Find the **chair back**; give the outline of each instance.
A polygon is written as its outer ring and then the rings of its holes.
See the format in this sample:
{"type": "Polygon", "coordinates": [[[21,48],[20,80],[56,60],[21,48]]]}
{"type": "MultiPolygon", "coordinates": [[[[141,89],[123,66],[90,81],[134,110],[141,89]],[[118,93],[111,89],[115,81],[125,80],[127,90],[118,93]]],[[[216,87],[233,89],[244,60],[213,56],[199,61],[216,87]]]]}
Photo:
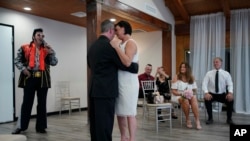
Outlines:
{"type": "Polygon", "coordinates": [[[203,101],[204,95],[202,88],[202,80],[196,80],[196,83],[197,87],[196,92],[197,100],[200,101],[198,100],[203,101]]]}
{"type": "Polygon", "coordinates": [[[204,98],[204,93],[202,89],[202,80],[196,80],[197,87],[196,92],[196,96],[198,103],[199,108],[204,109],[205,109],[205,106],[204,101],[205,103],[204,98]]]}
{"type": "Polygon", "coordinates": [[[168,80],[169,92],[172,93],[172,87],[171,89],[172,81],[173,80],[168,80]]]}
{"type": "Polygon", "coordinates": [[[146,104],[147,100],[146,99],[148,93],[151,92],[156,92],[157,90],[157,88],[155,80],[143,80],[145,81],[141,81],[141,83],[143,94],[144,99],[143,104],[146,104]]]}
{"type": "Polygon", "coordinates": [[[56,95],[59,97],[69,97],[70,95],[70,82],[68,81],[59,81],[57,82],[56,83],[55,87],[56,95]]]}

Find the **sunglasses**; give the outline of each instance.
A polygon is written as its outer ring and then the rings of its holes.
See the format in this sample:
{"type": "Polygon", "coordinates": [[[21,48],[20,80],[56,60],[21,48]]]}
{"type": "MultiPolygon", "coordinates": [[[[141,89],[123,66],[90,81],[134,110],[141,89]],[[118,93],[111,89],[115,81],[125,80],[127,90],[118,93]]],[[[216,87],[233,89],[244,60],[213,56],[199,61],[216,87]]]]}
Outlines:
{"type": "Polygon", "coordinates": [[[42,34],[37,34],[37,36],[44,38],[46,36],[42,34]]]}

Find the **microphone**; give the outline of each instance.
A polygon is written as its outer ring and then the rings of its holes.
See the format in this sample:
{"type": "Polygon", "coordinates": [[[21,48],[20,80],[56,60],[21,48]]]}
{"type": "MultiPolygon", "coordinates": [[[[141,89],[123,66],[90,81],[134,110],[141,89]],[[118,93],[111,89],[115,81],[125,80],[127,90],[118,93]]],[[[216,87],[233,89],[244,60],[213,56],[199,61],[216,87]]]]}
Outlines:
{"type": "Polygon", "coordinates": [[[41,42],[42,40],[42,46],[43,46],[49,49],[50,47],[46,41],[42,39],[41,42]]]}
{"type": "Polygon", "coordinates": [[[41,41],[44,46],[46,44],[45,40],[42,39],[41,41]]]}
{"type": "Polygon", "coordinates": [[[47,50],[50,55],[51,53],[52,55],[53,51],[50,45],[48,45],[48,43],[44,40],[42,38],[41,42],[42,42],[41,46],[42,46],[47,50]]]}

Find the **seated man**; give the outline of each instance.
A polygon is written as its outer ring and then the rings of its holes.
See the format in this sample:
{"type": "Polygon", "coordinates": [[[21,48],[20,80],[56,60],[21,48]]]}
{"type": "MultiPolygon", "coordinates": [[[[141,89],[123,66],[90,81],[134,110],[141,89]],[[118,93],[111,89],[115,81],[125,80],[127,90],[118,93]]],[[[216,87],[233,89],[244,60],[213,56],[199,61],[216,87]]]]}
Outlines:
{"type": "Polygon", "coordinates": [[[208,115],[208,119],[206,122],[206,124],[212,124],[213,122],[212,107],[212,103],[213,101],[217,101],[223,103],[225,103],[227,107],[227,123],[230,124],[234,124],[232,120],[233,102],[234,104],[233,97],[233,84],[231,76],[228,72],[222,69],[221,70],[222,60],[220,57],[216,57],[213,61],[214,67],[215,69],[212,70],[207,72],[204,78],[202,88],[205,94],[204,96],[205,104],[207,111],[208,115]]]}
{"type": "Polygon", "coordinates": [[[152,65],[151,64],[147,64],[145,68],[145,72],[143,73],[138,76],[139,82],[139,98],[143,98],[143,92],[141,84],[141,81],[148,80],[154,80],[154,78],[151,74],[152,70],[152,65]]]}

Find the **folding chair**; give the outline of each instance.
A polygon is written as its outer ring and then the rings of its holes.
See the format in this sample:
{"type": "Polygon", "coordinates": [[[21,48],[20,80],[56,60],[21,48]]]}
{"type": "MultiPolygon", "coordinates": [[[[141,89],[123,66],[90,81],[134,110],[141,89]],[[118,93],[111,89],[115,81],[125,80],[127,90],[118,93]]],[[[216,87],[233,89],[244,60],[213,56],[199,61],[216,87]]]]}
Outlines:
{"type": "MultiPolygon", "coordinates": [[[[204,92],[202,90],[202,81],[197,80],[196,83],[197,81],[197,100],[199,104],[199,106],[203,111],[204,109],[205,119],[206,120],[207,120],[206,118],[207,112],[205,104],[204,96],[204,92]]],[[[221,103],[216,101],[212,103],[213,108],[213,112],[217,112],[218,122],[220,118],[221,107],[221,103]]]]}
{"type": "Polygon", "coordinates": [[[74,97],[70,95],[70,82],[68,81],[58,81],[56,84],[55,89],[56,89],[55,93],[56,91],[56,98],[57,96],[60,100],[60,109],[59,113],[61,117],[61,113],[63,109],[68,109],[69,111],[69,115],[71,115],[72,109],[73,107],[77,107],[79,110],[79,112],[81,112],[80,101],[80,97],[74,97]]]}
{"type": "Polygon", "coordinates": [[[171,103],[153,104],[147,103],[147,98],[146,100],[147,95],[146,91],[151,91],[156,92],[156,85],[154,80],[147,80],[145,81],[141,81],[144,98],[143,101],[143,121],[142,126],[144,123],[144,121],[146,117],[146,113],[147,114],[147,118],[148,120],[151,115],[149,110],[151,109],[149,108],[154,109],[154,114],[151,114],[154,115],[155,119],[156,128],[156,132],[158,132],[159,122],[164,121],[169,121],[170,129],[171,131],[172,127],[172,119],[171,115],[172,105],[171,103]],[[162,113],[160,114],[158,114],[158,110],[161,110],[162,113]],[[158,119],[158,117],[162,117],[162,119],[158,119]]]}
{"type": "MultiPolygon", "coordinates": [[[[174,102],[172,102],[175,106],[173,107],[180,107],[179,111],[180,109],[180,122],[182,127],[183,121],[183,119],[184,115],[183,117],[184,113],[180,104],[179,105],[179,101],[178,103],[174,102]]],[[[194,114],[193,114],[191,106],[190,107],[189,112],[190,110],[189,115],[189,116],[194,117],[194,114]]],[[[170,79],[169,82],[169,86],[171,89],[171,84],[172,84],[170,79]]]]}

